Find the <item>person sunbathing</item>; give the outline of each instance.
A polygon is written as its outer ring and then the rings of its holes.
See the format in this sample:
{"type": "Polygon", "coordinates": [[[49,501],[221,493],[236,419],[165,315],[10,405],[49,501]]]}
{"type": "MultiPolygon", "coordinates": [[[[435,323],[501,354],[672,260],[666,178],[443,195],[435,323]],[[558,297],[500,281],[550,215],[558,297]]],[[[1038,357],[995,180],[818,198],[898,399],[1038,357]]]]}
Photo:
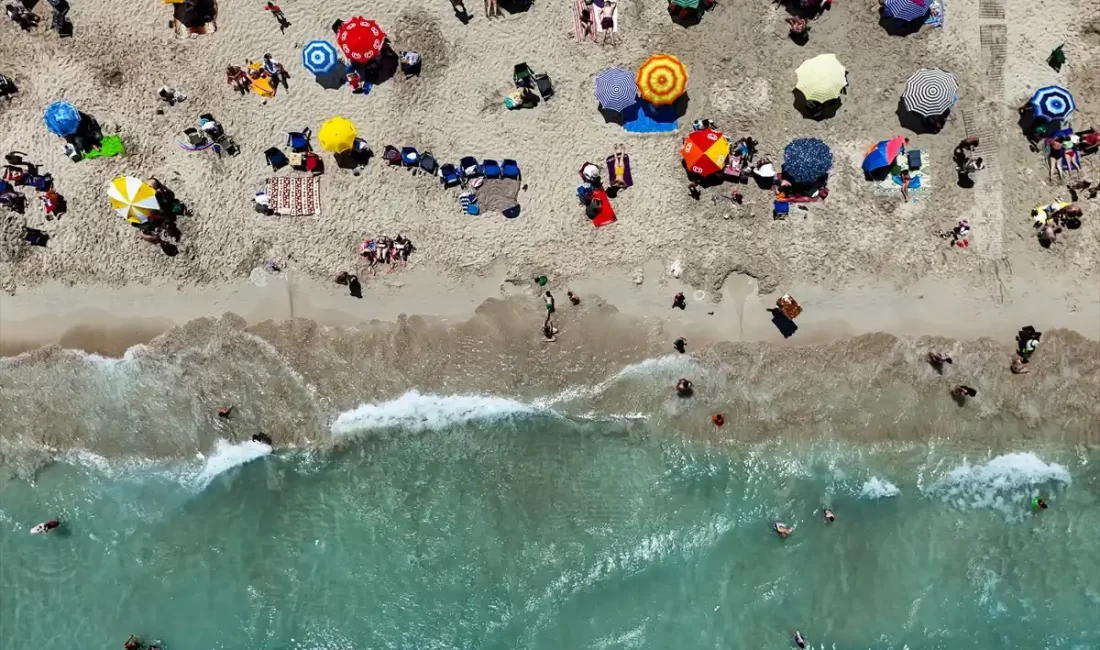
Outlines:
{"type": "Polygon", "coordinates": [[[251,81],[247,73],[237,66],[231,66],[226,67],[226,80],[228,84],[243,95],[249,92],[251,85],[251,81]]]}

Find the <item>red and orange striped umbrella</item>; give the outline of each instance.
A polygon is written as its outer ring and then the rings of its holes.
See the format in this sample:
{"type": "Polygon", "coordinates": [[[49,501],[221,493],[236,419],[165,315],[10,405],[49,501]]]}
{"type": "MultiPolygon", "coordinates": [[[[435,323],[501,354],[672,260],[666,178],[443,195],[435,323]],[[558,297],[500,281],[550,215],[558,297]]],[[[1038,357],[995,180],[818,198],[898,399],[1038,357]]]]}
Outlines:
{"type": "Polygon", "coordinates": [[[651,57],[641,66],[636,79],[640,95],[642,99],[655,105],[667,105],[673,103],[685,93],[688,75],[685,67],[679,59],[671,55],[665,54],[656,54],[651,57]]]}
{"type": "Polygon", "coordinates": [[[707,176],[723,170],[730,151],[730,145],[722,133],[711,129],[705,129],[694,131],[685,138],[684,145],[681,151],[682,156],[689,171],[700,176],[707,176]]]}

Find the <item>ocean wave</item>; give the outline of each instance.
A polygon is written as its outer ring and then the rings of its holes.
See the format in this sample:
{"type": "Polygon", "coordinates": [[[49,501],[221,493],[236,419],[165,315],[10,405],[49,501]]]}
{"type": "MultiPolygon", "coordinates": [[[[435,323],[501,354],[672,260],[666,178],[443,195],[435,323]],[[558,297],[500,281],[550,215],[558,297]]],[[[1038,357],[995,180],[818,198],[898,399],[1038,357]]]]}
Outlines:
{"type": "Polygon", "coordinates": [[[1028,501],[1039,494],[1042,488],[1051,489],[1068,486],[1073,482],[1068,468],[1056,463],[1046,463],[1032,453],[1013,453],[999,456],[983,464],[973,465],[966,462],[939,478],[923,490],[926,495],[940,498],[958,508],[989,509],[999,510],[1008,514],[1022,514],[1028,501]]]}
{"type": "Polygon", "coordinates": [[[204,462],[200,470],[189,479],[191,486],[200,491],[205,489],[219,476],[237,467],[241,466],[272,453],[272,447],[264,443],[249,441],[234,444],[223,440],[217,440],[212,456],[204,457],[204,462]]]}
{"type": "Polygon", "coordinates": [[[859,495],[860,498],[869,499],[878,499],[895,497],[901,494],[900,490],[897,486],[890,482],[873,476],[862,485],[859,495]]]}
{"type": "Polygon", "coordinates": [[[137,457],[115,458],[111,459],[85,450],[74,450],[58,456],[58,461],[71,466],[83,469],[111,481],[142,482],[152,479],[169,480],[198,493],[204,490],[219,476],[236,468],[272,453],[272,446],[252,441],[233,443],[223,440],[217,440],[211,454],[197,454],[195,462],[188,463],[170,462],[137,457]]]}
{"type": "Polygon", "coordinates": [[[425,395],[414,390],[392,400],[378,404],[365,404],[355,409],[340,414],[331,426],[332,434],[344,435],[375,430],[399,428],[403,430],[416,432],[435,430],[476,421],[494,421],[524,415],[556,415],[552,410],[505,398],[480,395],[425,395]]]}
{"type": "Polygon", "coordinates": [[[678,354],[670,354],[659,357],[648,358],[636,363],[625,366],[606,379],[594,384],[567,388],[553,395],[537,399],[532,403],[539,408],[549,408],[555,405],[576,400],[591,400],[604,394],[608,388],[620,381],[638,377],[650,377],[676,370],[676,375],[682,371],[699,366],[691,356],[678,354]]]}

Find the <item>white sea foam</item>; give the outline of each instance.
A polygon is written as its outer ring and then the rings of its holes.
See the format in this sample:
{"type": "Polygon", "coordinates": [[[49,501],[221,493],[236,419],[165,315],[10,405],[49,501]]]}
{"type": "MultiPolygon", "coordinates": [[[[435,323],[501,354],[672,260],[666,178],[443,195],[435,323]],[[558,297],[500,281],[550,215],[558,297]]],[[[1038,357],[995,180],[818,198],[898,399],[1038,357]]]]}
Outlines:
{"type": "Polygon", "coordinates": [[[876,477],[872,477],[863,484],[859,494],[860,498],[869,499],[878,499],[895,497],[901,494],[900,488],[888,481],[876,477]]]}
{"type": "Polygon", "coordinates": [[[200,490],[204,489],[221,474],[272,453],[272,446],[258,442],[248,441],[235,444],[222,440],[218,440],[212,455],[204,457],[204,462],[201,468],[190,480],[191,485],[200,490]]]}
{"type": "Polygon", "coordinates": [[[509,399],[482,395],[424,395],[416,391],[411,391],[395,399],[378,404],[366,404],[338,416],[330,429],[334,434],[343,435],[359,432],[392,428],[415,431],[434,430],[474,421],[490,421],[528,414],[554,414],[549,410],[509,399]]]}
{"type": "Polygon", "coordinates": [[[581,399],[592,399],[601,395],[610,387],[620,380],[631,378],[658,375],[671,372],[678,374],[687,369],[694,367],[696,363],[692,357],[679,354],[672,354],[659,357],[649,358],[636,363],[627,365],[605,380],[592,385],[576,386],[565,389],[554,395],[534,400],[533,405],[540,408],[548,408],[556,404],[581,399]]]}
{"type": "Polygon", "coordinates": [[[927,495],[938,497],[959,508],[995,509],[1011,514],[1022,514],[1028,501],[1039,494],[1041,488],[1050,489],[1071,484],[1072,480],[1069,470],[1057,463],[1046,463],[1032,453],[1014,453],[996,457],[985,463],[977,465],[964,464],[943,475],[923,490],[927,495]]]}

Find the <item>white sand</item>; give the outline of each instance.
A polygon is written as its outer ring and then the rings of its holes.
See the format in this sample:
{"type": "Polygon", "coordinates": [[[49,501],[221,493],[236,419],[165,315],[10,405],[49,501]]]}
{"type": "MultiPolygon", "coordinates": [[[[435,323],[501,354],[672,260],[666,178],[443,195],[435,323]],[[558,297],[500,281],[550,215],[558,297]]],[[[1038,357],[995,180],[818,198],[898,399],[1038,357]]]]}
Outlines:
{"type": "MultiPolygon", "coordinates": [[[[0,282],[17,297],[50,280],[77,286],[128,285],[140,296],[170,296],[143,302],[122,313],[146,315],[152,332],[174,318],[159,309],[164,301],[185,303],[187,318],[231,307],[210,297],[235,291],[265,259],[291,260],[297,273],[322,280],[357,265],[356,246],[369,235],[404,233],[416,242],[415,266],[427,277],[450,277],[448,286],[498,286],[503,275],[527,278],[547,272],[617,302],[595,277],[621,278],[637,267],[684,260],[686,282],[711,291],[734,271],[757,277],[764,293],[779,289],[816,295],[873,296],[872,305],[898,304],[887,297],[895,286],[926,297],[948,277],[952,299],[930,314],[913,298],[895,315],[869,317],[808,308],[806,318],[844,318],[858,331],[903,325],[912,314],[935,329],[971,315],[967,305],[997,305],[1026,300],[1053,319],[1090,333],[1096,321],[1100,240],[1095,201],[1086,205],[1085,225],[1048,251],[1038,247],[1028,211],[1067,192],[1047,181],[1042,158],[1029,150],[1016,125],[1016,108],[1036,86],[1058,81],[1075,93],[1079,128],[1100,123],[1100,35],[1075,28],[1097,17],[1093,4],[1060,0],[1040,6],[1009,2],[1005,21],[978,20],[977,1],[948,0],[946,26],[901,39],[879,28],[875,3],[838,0],[833,10],[814,23],[809,45],[800,48],[785,38],[784,11],[763,0],[728,1],[689,30],[670,23],[662,2],[622,1],[620,41],[614,47],[573,42],[570,3],[539,1],[530,11],[488,20],[474,1],[467,6],[477,14],[468,26],[455,19],[448,2],[412,3],[383,0],[367,8],[313,0],[287,0],[282,6],[292,25],[282,36],[261,2],[222,4],[217,34],[178,41],[167,26],[171,9],[157,2],[119,3],[93,0],[72,3],[75,38],[62,41],[43,27],[28,36],[6,21],[0,25],[0,71],[13,77],[22,91],[11,103],[0,100],[0,151],[21,150],[52,174],[71,211],[49,223],[33,197],[24,223],[51,233],[49,249],[0,245],[0,282]],[[444,191],[435,180],[373,163],[359,178],[332,166],[322,179],[323,217],[262,218],[250,209],[250,198],[270,174],[261,151],[285,143],[285,131],[318,126],[333,114],[350,117],[379,153],[384,144],[413,145],[454,163],[461,155],[518,159],[524,171],[523,214],[516,220],[459,214],[456,189],[444,191]],[[770,195],[751,186],[740,209],[720,198],[725,188],[707,189],[699,202],[689,199],[677,149],[692,118],[710,118],[735,138],[751,133],[776,162],[793,136],[820,136],[834,148],[831,198],[783,221],[771,221],[770,195]],[[903,133],[894,112],[904,80],[921,66],[940,66],[956,73],[962,98],[941,135],[908,135],[924,155],[933,184],[911,203],[877,195],[858,169],[864,149],[880,139],[903,133]],[[364,97],[320,88],[300,64],[300,46],[310,39],[331,37],[330,23],[362,10],[381,24],[398,50],[413,49],[425,55],[422,78],[389,80],[364,97]],[[595,73],[614,64],[633,69],[656,50],[677,54],[688,66],[690,105],[677,134],[636,136],[603,122],[592,93],[595,73]],[[179,256],[170,259],[111,212],[105,194],[106,183],[119,174],[160,177],[196,212],[179,223],[184,236],[179,256]],[[126,140],[128,158],[70,163],[41,120],[43,108],[56,98],[69,100],[126,140]],[[620,222],[598,231],[590,226],[574,198],[578,169],[585,159],[601,163],[618,142],[631,154],[636,185],[614,201],[620,222]],[[821,122],[802,119],[792,106],[793,72],[802,59],[833,51],[849,69],[851,88],[837,117],[821,122]],[[965,134],[962,112],[971,111],[996,137],[997,164],[973,191],[956,188],[950,150],[965,134]],[[233,93],[223,80],[224,66],[266,53],[285,63],[292,87],[266,103],[233,93]],[[182,151],[173,139],[204,112],[213,113],[245,149],[236,159],[182,151]],[[558,96],[536,109],[510,112],[502,107],[514,64],[523,60],[552,76],[558,96]],[[981,23],[1005,23],[1009,46],[1002,85],[993,82],[978,39],[981,23]],[[932,232],[952,227],[962,217],[976,224],[970,251],[951,250],[932,232]],[[155,90],[165,82],[188,94],[186,103],[170,108],[156,100],[155,90]],[[1059,75],[1042,63],[1051,49],[1064,41],[1070,61],[1059,75]],[[211,293],[165,287],[235,283],[211,293]],[[1074,315],[1061,304],[1085,305],[1074,315]]],[[[380,289],[425,313],[446,313],[432,292],[404,297],[422,283],[410,280],[405,290],[380,289]]],[[[43,314],[22,300],[3,300],[4,341],[12,341],[10,324],[43,314]]],[[[110,312],[124,302],[79,288],[80,304],[110,312]]],[[[0,213],[4,233],[19,232],[25,220],[0,213]]],[[[1085,177],[1097,180],[1095,159],[1085,159],[1085,177]]],[[[486,293],[472,288],[466,303],[477,304],[486,293]]],[[[381,300],[355,315],[374,317],[381,300]]],[[[369,294],[381,281],[364,277],[369,294]]]]}

